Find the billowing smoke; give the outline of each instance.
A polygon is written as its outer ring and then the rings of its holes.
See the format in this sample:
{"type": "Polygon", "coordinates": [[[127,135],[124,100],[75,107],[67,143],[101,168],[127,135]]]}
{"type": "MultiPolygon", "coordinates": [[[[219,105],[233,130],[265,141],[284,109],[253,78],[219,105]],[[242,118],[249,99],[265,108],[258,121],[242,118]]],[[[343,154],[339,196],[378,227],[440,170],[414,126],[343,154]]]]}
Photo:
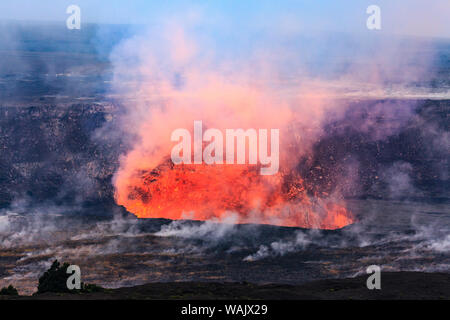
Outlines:
{"type": "Polygon", "coordinates": [[[130,149],[121,159],[120,167],[115,176],[116,202],[140,217],[163,217],[173,219],[190,217],[196,221],[222,217],[228,210],[238,213],[240,223],[265,223],[292,226],[332,229],[343,227],[355,220],[345,207],[340,187],[354,183],[341,174],[332,172],[334,179],[320,176],[318,182],[305,181],[298,171],[299,165],[307,166],[315,144],[328,136],[327,125],[341,121],[349,121],[353,130],[371,136],[373,141],[380,141],[398,133],[410,120],[416,108],[416,101],[382,101],[360,109],[351,102],[361,98],[392,98],[419,93],[412,86],[429,78],[433,55],[432,50],[418,51],[418,47],[429,48],[430,43],[373,38],[373,43],[357,38],[342,36],[342,40],[357,46],[353,52],[344,46],[333,47],[333,42],[318,34],[318,41],[307,46],[309,38],[298,35],[272,33],[265,38],[266,42],[255,41],[250,48],[243,48],[239,53],[218,51],[227,50],[227,46],[212,45],[211,33],[198,31],[199,21],[176,23],[171,20],[159,28],[149,28],[120,44],[112,54],[114,69],[114,87],[126,109],[126,116],[122,117],[121,129],[137,138],[130,149]],[[169,158],[172,148],[171,133],[178,128],[192,129],[195,120],[201,120],[205,128],[228,129],[280,129],[280,172],[272,177],[258,177],[250,166],[173,166],[169,158]],[[328,185],[325,191],[318,191],[317,185],[328,185]],[[318,62],[314,55],[321,55],[318,62]]]}

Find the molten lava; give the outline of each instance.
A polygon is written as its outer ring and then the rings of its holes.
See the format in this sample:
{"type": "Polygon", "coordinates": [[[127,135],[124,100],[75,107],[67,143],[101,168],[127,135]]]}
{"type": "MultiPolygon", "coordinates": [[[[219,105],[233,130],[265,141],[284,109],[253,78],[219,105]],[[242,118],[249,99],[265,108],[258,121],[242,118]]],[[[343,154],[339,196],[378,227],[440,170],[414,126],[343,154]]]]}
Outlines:
{"type": "Polygon", "coordinates": [[[141,170],[134,172],[127,182],[126,188],[116,189],[116,202],[140,218],[158,218],[203,220],[216,219],[221,220],[229,215],[236,215],[238,223],[254,223],[307,228],[334,229],[341,228],[354,222],[353,216],[343,205],[331,200],[308,196],[302,179],[296,173],[280,171],[277,175],[267,176],[260,175],[258,165],[225,165],[187,164],[175,165],[168,159],[152,170],[141,170]]]}

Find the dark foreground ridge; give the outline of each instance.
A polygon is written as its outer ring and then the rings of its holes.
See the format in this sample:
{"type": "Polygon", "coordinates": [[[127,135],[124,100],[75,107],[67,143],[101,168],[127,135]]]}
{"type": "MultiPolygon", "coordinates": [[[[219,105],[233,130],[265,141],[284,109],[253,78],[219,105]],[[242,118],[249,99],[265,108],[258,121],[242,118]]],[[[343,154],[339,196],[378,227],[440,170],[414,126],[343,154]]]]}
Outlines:
{"type": "Polygon", "coordinates": [[[341,299],[345,300],[374,299],[442,299],[446,300],[450,299],[450,273],[397,272],[383,272],[381,276],[381,290],[369,290],[366,286],[367,275],[344,279],[332,279],[316,281],[300,285],[274,284],[261,285],[246,283],[181,282],[161,283],[153,283],[132,287],[127,287],[115,289],[104,289],[99,292],[83,293],[45,293],[32,296],[0,296],[0,299],[67,300],[80,300],[151,299],[168,299],[172,300],[179,299],[205,300],[216,299],[233,299],[246,300],[250,299],[281,300],[323,299],[328,300],[341,299]]]}

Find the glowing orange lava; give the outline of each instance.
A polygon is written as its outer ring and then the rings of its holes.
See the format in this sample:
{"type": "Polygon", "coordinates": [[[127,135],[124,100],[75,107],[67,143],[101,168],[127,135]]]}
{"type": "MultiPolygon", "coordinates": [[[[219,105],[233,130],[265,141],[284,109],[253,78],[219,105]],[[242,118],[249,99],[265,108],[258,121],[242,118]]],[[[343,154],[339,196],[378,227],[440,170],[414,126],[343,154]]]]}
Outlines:
{"type": "Polygon", "coordinates": [[[343,205],[329,199],[323,199],[308,196],[303,181],[297,174],[280,172],[272,176],[263,176],[259,174],[259,167],[252,165],[208,165],[204,164],[180,165],[174,165],[171,160],[167,160],[153,170],[140,170],[135,172],[127,182],[126,187],[116,190],[116,202],[140,218],[155,218],[205,220],[214,219],[222,220],[230,215],[235,215],[236,223],[254,223],[307,228],[338,229],[354,222],[353,216],[343,205]]]}

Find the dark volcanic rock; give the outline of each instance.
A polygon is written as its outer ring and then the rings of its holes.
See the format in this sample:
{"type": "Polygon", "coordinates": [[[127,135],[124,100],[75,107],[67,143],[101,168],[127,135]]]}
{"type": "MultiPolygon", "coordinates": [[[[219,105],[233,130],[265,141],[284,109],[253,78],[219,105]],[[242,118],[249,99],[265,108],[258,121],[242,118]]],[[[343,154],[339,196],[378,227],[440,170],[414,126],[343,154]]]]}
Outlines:
{"type": "Polygon", "coordinates": [[[381,284],[381,290],[368,290],[366,284],[367,275],[354,278],[315,281],[302,285],[293,285],[277,284],[257,285],[249,283],[180,282],[170,283],[155,283],[132,287],[115,289],[106,289],[102,292],[83,294],[56,294],[48,293],[27,297],[22,297],[18,299],[64,299],[178,299],[266,299],[271,300],[328,299],[337,299],[341,300],[356,299],[444,299],[448,300],[450,296],[450,274],[443,273],[397,272],[387,273],[382,273],[381,284]]]}
{"type": "Polygon", "coordinates": [[[96,132],[106,124],[114,121],[113,112],[113,107],[100,105],[74,105],[70,107],[43,106],[24,108],[5,107],[0,109],[0,144],[2,148],[0,155],[0,206],[7,206],[14,200],[29,198],[35,203],[50,201],[67,205],[75,203],[84,204],[99,202],[112,202],[112,189],[111,178],[117,166],[117,161],[121,146],[120,141],[114,141],[110,139],[96,138],[96,132]]]}
{"type": "MultiPolygon", "coordinates": [[[[414,190],[402,193],[399,197],[418,197],[448,202],[448,150],[444,149],[446,139],[437,135],[448,134],[448,116],[450,108],[450,101],[376,101],[354,102],[347,113],[341,120],[328,124],[325,137],[314,145],[313,153],[300,160],[298,168],[307,183],[308,192],[329,194],[338,189],[349,197],[396,198],[389,181],[391,172],[403,172],[414,190]],[[405,117],[403,113],[386,118],[384,111],[378,113],[369,111],[380,106],[398,108],[412,108],[413,115],[405,117]],[[376,125],[390,121],[398,127],[395,133],[381,139],[376,125]],[[371,124],[367,129],[355,128],[355,123],[371,124]],[[349,170],[352,166],[357,170],[352,178],[349,170]],[[434,141],[441,138],[441,146],[434,141]]],[[[12,201],[30,198],[35,203],[50,201],[57,204],[76,204],[89,205],[103,203],[113,203],[113,188],[111,179],[118,165],[118,156],[126,150],[123,136],[117,134],[118,128],[116,122],[119,108],[109,104],[61,106],[0,107],[0,145],[2,149],[0,156],[0,206],[8,206],[12,201]]]]}

